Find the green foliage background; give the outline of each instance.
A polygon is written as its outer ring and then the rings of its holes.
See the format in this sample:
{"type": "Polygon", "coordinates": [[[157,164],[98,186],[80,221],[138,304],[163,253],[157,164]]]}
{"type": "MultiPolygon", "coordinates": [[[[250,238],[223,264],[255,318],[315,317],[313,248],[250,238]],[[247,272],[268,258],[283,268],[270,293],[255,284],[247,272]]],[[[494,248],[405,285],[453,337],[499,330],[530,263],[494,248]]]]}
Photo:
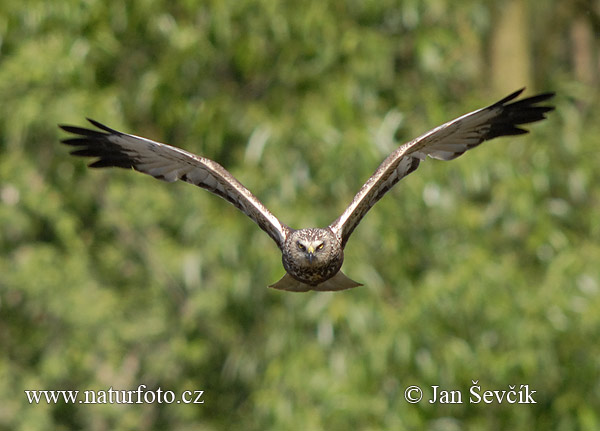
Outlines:
{"type": "Polygon", "coordinates": [[[5,0],[0,5],[0,429],[313,430],[442,430],[519,429],[594,430],[600,428],[600,180],[598,82],[598,2],[514,1],[526,10],[526,60],[507,57],[491,49],[506,1],[385,0],[343,1],[212,0],[192,1],[139,0],[134,2],[5,0]],[[557,111],[525,137],[495,140],[450,163],[429,160],[373,208],[347,245],[345,272],[366,286],[341,293],[292,294],[265,289],[283,275],[278,248],[251,221],[221,199],[186,184],[167,184],[123,170],[91,171],[59,144],[58,123],[83,125],[86,115],[121,130],[167,142],[221,162],[291,227],[322,226],[334,220],[390,149],[440,123],[495,101],[527,83],[527,92],[555,90],[557,111]],[[135,389],[141,384],[170,391],[205,390],[205,404],[88,405],[27,403],[24,389],[135,389]],[[537,391],[534,405],[469,404],[467,393],[474,379],[486,390],[524,384],[537,391]],[[529,83],[494,74],[496,61],[528,61],[529,83]],[[432,385],[463,391],[463,404],[429,404],[432,385]],[[424,387],[425,399],[417,405],[404,401],[404,388],[414,384],[424,387]],[[581,55],[592,60],[591,80],[580,77],[581,55]],[[577,28],[592,31],[592,45],[582,49],[577,28]]]}

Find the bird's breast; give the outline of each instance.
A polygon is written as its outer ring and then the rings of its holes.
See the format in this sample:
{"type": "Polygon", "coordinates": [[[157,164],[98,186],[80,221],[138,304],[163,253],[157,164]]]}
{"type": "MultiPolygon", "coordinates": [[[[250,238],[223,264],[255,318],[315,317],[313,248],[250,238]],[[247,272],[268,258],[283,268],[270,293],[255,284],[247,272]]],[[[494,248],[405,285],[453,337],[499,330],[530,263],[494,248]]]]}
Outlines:
{"type": "Polygon", "coordinates": [[[300,259],[296,260],[287,258],[283,255],[283,265],[286,271],[294,278],[299,281],[312,285],[316,285],[325,281],[334,276],[341,268],[343,261],[343,254],[334,259],[330,259],[324,262],[319,262],[316,258],[311,262],[304,258],[305,262],[300,259]]]}

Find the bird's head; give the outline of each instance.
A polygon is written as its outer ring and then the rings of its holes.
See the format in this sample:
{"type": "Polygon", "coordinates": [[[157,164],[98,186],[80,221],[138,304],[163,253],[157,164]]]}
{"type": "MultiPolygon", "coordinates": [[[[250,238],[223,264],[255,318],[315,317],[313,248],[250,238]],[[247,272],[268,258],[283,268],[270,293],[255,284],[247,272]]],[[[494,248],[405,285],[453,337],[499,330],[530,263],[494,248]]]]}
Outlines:
{"type": "Polygon", "coordinates": [[[296,246],[301,253],[304,253],[305,257],[308,261],[308,264],[311,265],[315,262],[315,253],[320,255],[324,248],[325,242],[321,240],[311,241],[307,241],[299,239],[296,242],[296,246]]]}
{"type": "Polygon", "coordinates": [[[317,267],[330,265],[332,260],[338,253],[339,247],[338,240],[329,229],[310,228],[294,231],[287,240],[285,248],[288,255],[292,257],[296,266],[305,267],[317,267]]]}

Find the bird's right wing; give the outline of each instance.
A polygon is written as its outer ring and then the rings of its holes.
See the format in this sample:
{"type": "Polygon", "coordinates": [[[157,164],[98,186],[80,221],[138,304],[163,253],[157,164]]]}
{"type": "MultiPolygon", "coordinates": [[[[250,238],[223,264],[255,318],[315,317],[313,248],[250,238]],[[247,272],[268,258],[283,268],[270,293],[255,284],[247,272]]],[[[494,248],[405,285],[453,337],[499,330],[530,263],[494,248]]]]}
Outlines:
{"type": "Polygon", "coordinates": [[[77,156],[98,157],[90,166],[94,168],[111,167],[131,168],[164,181],[171,182],[181,180],[203,188],[227,200],[249,217],[262,229],[282,248],[290,228],[278,220],[256,197],[222,166],[212,160],[195,155],[178,148],[114,130],[94,120],[87,120],[102,131],[93,130],[74,126],[60,125],[61,129],[79,136],[62,140],[64,144],[77,147],[70,153],[77,156]]]}

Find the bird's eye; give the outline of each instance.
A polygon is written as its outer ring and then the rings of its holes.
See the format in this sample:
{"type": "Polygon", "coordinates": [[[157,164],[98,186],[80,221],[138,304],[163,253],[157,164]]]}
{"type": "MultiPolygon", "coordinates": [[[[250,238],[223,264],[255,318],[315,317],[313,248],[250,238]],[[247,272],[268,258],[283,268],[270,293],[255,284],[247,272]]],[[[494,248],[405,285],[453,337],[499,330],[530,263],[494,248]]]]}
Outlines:
{"type": "Polygon", "coordinates": [[[298,242],[297,241],[297,246],[301,251],[305,251],[306,249],[306,248],[302,243],[298,242]]]}
{"type": "Polygon", "coordinates": [[[324,246],[324,243],[322,243],[318,245],[316,249],[317,250],[322,250],[324,246]]]}

